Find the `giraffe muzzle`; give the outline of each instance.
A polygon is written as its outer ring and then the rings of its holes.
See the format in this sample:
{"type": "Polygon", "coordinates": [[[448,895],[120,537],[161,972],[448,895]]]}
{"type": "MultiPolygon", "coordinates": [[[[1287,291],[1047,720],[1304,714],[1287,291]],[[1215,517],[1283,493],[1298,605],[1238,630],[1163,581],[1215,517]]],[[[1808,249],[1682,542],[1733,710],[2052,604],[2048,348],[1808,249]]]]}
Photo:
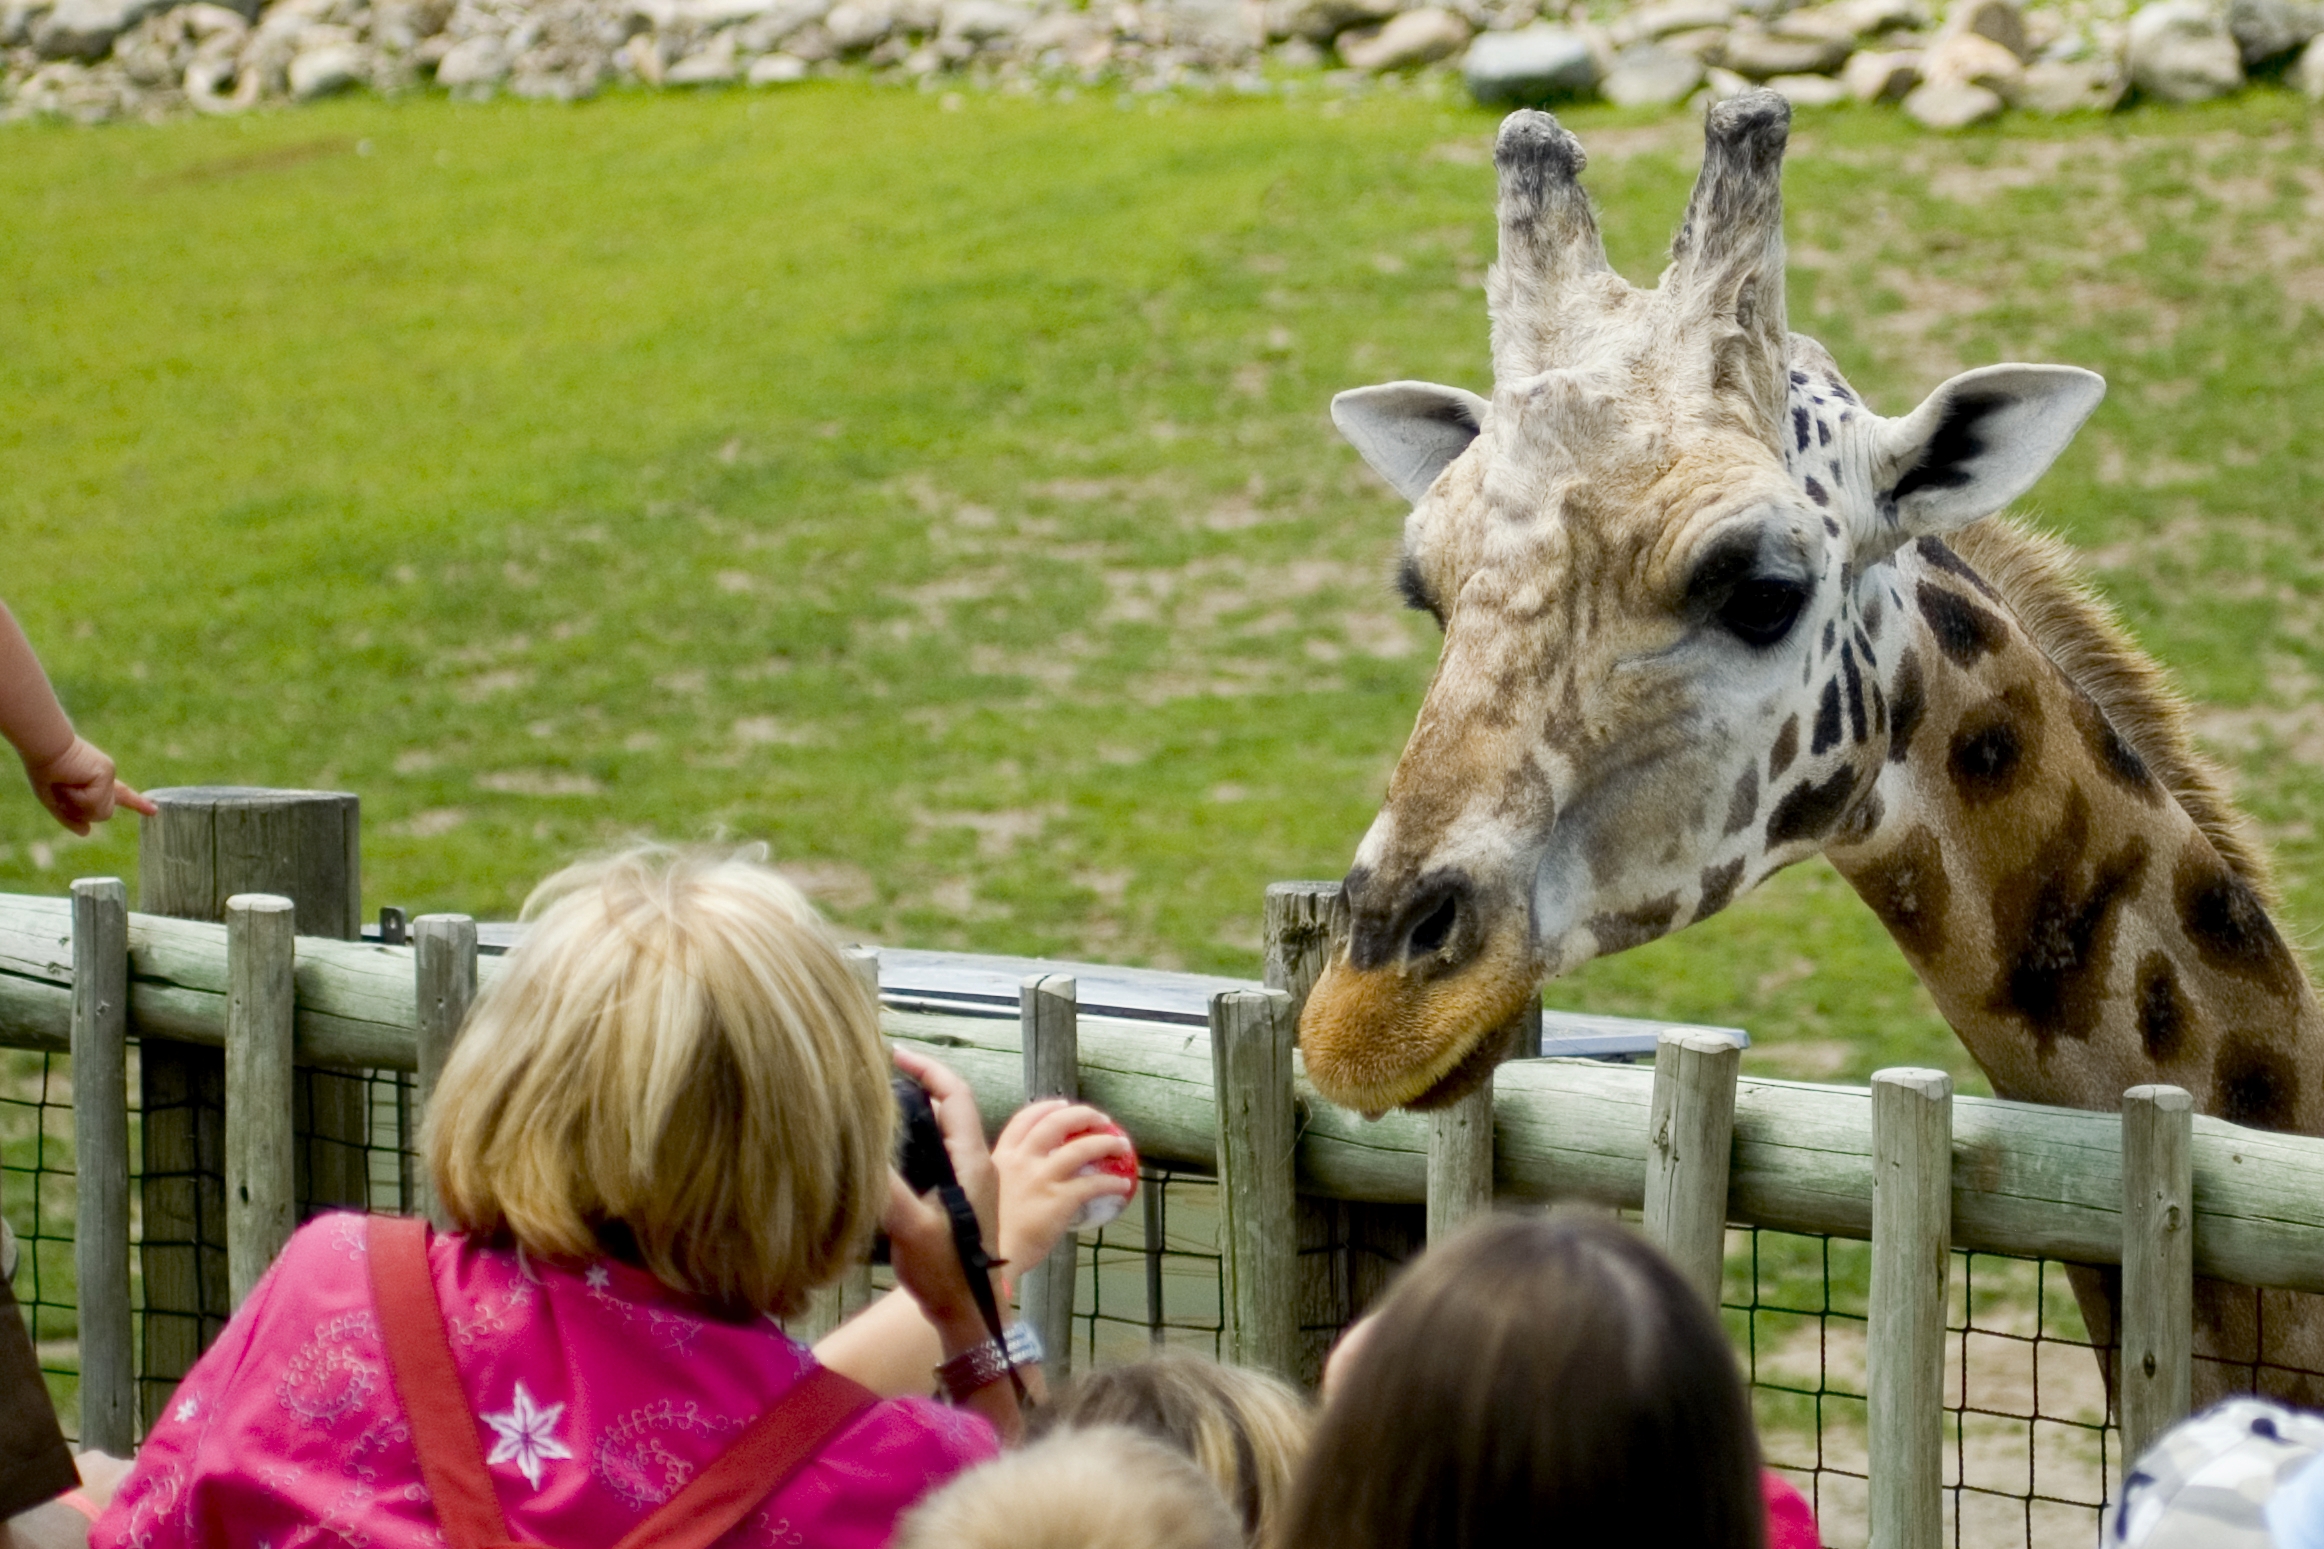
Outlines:
{"type": "Polygon", "coordinates": [[[1454,873],[1423,877],[1391,905],[1369,898],[1361,874],[1350,876],[1351,924],[1349,940],[1319,978],[1301,1018],[1301,1045],[1309,1077],[1329,1100],[1372,1114],[1398,1107],[1442,1107],[1488,1079],[1506,1045],[1503,1032],[1536,991],[1538,980],[1520,910],[1487,908],[1473,882],[1454,873]]]}

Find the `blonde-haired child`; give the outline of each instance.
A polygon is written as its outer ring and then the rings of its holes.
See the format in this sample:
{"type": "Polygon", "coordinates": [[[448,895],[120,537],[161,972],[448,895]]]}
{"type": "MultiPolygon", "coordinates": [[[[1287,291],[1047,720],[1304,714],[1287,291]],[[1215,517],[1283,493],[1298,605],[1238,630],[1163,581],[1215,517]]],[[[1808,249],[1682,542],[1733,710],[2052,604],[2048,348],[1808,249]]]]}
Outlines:
{"type": "Polygon", "coordinates": [[[893,1549],[1242,1549],[1242,1535],[1234,1515],[1207,1476],[1180,1452],[1124,1426],[1063,1430],[993,1463],[964,1474],[911,1512],[902,1522],[893,1549]]]}
{"type": "MultiPolygon", "coordinates": [[[[225,1549],[328,1531],[385,1549],[477,1549],[518,1540],[562,1547],[613,1543],[660,1514],[694,1523],[705,1549],[749,1549],[772,1523],[828,1549],[877,1549],[907,1506],[1018,1429],[1016,1397],[981,1358],[990,1345],[942,1206],[910,1194],[888,1165],[895,1110],[874,1008],[827,929],[795,888],[755,857],[647,847],[572,868],[547,881],[526,908],[532,929],[482,992],[433,1093],[425,1145],[438,1198],[457,1229],[427,1240],[416,1222],[328,1214],[301,1229],[178,1390],[91,1541],[96,1549],[225,1549]],[[818,1363],[774,1321],[860,1256],[876,1224],[890,1235],[894,1270],[947,1356],[970,1356],[952,1409],[915,1397],[886,1400],[818,1363]]],[[[967,1087],[939,1065],[915,1061],[958,1165],[990,1242],[997,1187],[967,1087]]]]}

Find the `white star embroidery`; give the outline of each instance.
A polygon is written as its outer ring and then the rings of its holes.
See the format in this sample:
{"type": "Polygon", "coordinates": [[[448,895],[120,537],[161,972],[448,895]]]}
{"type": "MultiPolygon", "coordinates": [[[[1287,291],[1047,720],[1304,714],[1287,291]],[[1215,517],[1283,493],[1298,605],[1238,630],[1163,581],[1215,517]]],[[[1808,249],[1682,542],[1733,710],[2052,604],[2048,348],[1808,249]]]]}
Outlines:
{"type": "Polygon", "coordinates": [[[590,1290],[603,1291],[609,1287],[610,1279],[609,1269],[602,1263],[592,1263],[585,1273],[585,1283],[590,1290]]]}
{"type": "Polygon", "coordinates": [[[188,1398],[176,1405],[175,1418],[178,1423],[189,1423],[198,1415],[200,1407],[198,1399],[188,1398]]]}
{"type": "Polygon", "coordinates": [[[538,1407],[521,1381],[514,1384],[513,1402],[508,1412],[483,1414],[480,1418],[494,1430],[497,1439],[486,1462],[495,1464],[513,1460],[533,1488],[539,1489],[543,1459],[569,1459],[574,1455],[550,1434],[566,1406],[562,1402],[538,1407]]]}

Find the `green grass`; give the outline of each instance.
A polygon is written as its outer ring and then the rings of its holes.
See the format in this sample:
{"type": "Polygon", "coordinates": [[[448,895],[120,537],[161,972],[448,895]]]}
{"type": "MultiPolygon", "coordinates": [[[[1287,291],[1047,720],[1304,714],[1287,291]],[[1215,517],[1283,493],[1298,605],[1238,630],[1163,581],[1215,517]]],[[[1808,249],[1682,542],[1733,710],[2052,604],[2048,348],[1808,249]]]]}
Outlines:
{"type": "MultiPolygon", "coordinates": [[[[1252,972],[1265,883],[1343,871],[1411,721],[1434,657],[1430,626],[1393,608],[1383,577],[1402,511],[1327,427],[1333,390],[1406,375],[1484,384],[1483,265],[1492,252],[1488,114],[1392,92],[1345,104],[936,98],[838,83],[775,95],[613,96],[576,108],[350,100],[264,118],[0,135],[0,578],[84,727],[139,782],[344,787],[366,802],[366,903],[504,915],[560,860],[630,834],[765,838],[847,925],[891,940],[1252,972]]],[[[1790,168],[1794,325],[1822,336],[1876,404],[1897,413],[1951,370],[1997,358],[2068,359],[2106,372],[2115,391],[2035,505],[2100,559],[2107,588],[2215,718],[2282,853],[2295,917],[2324,918],[2313,687],[2324,675],[2324,314],[2324,133],[2304,103],[2270,92],[2231,105],[1934,140],[1887,113],[1803,115],[1790,168]]],[[[1716,921],[1553,986],[1553,1003],[1746,1025],[1759,1071],[1847,1079],[1901,1060],[1969,1068],[1887,939],[1830,870],[1803,866],[1716,921]]],[[[1596,109],[1576,113],[1617,265],[1650,279],[1688,188],[1692,129],[1596,109]]],[[[73,875],[134,873],[133,834],[70,843],[22,796],[0,801],[0,889],[57,893],[73,875]]]]}

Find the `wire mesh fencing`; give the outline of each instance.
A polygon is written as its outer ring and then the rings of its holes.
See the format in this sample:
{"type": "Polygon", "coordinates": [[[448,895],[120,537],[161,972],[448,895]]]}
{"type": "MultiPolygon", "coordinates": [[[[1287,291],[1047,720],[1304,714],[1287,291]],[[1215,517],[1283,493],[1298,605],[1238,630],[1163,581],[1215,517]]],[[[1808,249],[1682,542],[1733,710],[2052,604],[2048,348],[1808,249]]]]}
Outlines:
{"type": "MultiPolygon", "coordinates": [[[[2118,1431],[2110,1424],[2100,1358],[2059,1264],[1956,1251],[1949,1276],[1945,1383],[1945,1533],[1955,1545],[2097,1543],[2120,1467],[2118,1431]]],[[[1755,1229],[1731,1230],[1722,1311],[1744,1361],[1766,1461],[1809,1496],[1829,1549],[1854,1549],[1868,1541],[1865,1359],[1871,1253],[1868,1243],[1755,1229]]]]}
{"type": "MultiPolygon", "coordinates": [[[[77,1204],[71,1058],[64,1054],[0,1048],[0,1205],[19,1248],[12,1284],[68,1439],[79,1437],[79,1329],[74,1244],[77,1204]]],[[[128,1049],[132,1327],[137,1371],[146,1373],[145,1344],[156,1323],[207,1346],[226,1316],[223,1178],[199,1167],[157,1176],[145,1168],[139,1049],[134,1039],[128,1049]],[[147,1255],[175,1252],[190,1257],[198,1299],[191,1308],[149,1307],[145,1293],[147,1255]],[[161,1211],[174,1225],[149,1233],[148,1185],[176,1192],[161,1211]]],[[[324,1072],[302,1067],[295,1071],[297,1195],[301,1218],[348,1202],[356,1179],[368,1208],[402,1214],[418,1203],[411,1076],[396,1071],[324,1072]],[[317,1135],[308,1122],[320,1085],[324,1102],[352,1105],[360,1125],[335,1124],[334,1134],[317,1135]]],[[[164,1095],[172,1108],[200,1109],[195,1126],[222,1137],[223,1104],[199,1085],[164,1095]]],[[[151,1413],[162,1395],[149,1390],[145,1407],[151,1413]]]]}

